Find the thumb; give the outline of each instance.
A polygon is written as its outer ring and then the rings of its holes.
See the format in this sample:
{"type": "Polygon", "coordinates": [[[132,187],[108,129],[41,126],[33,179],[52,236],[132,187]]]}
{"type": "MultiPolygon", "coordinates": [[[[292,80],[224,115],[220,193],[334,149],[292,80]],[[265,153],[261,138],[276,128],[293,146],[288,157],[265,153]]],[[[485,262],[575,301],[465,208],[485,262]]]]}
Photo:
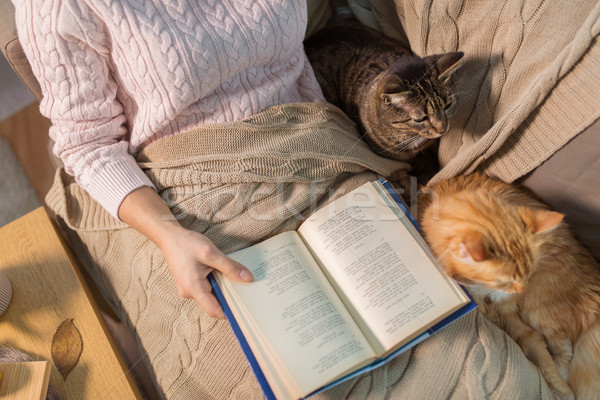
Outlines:
{"type": "Polygon", "coordinates": [[[251,271],[240,263],[228,257],[223,254],[220,254],[213,259],[212,267],[220,271],[227,277],[232,280],[244,282],[248,282],[252,281],[253,277],[251,271]]]}

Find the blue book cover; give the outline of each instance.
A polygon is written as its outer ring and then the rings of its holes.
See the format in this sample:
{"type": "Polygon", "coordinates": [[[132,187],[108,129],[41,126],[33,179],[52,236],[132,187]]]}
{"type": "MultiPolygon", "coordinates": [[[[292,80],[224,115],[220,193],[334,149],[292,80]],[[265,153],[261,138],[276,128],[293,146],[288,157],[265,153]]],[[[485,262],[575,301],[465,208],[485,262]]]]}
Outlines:
{"type": "MultiPolygon", "coordinates": [[[[461,286],[470,301],[463,306],[432,326],[422,333],[387,356],[378,359],[370,364],[351,372],[344,376],[326,385],[307,395],[305,398],[307,398],[337,385],[354,377],[372,370],[384,364],[413,347],[435,333],[459,318],[465,315],[477,307],[469,293],[461,286]]],[[[261,387],[266,399],[273,400],[277,400],[263,372],[229,306],[216,280],[211,274],[209,278],[213,291],[215,295],[222,307],[228,321],[261,387]]],[[[418,241],[422,241],[420,237],[421,230],[413,216],[410,214],[409,210],[390,184],[386,181],[380,180],[382,186],[404,214],[398,217],[405,217],[409,221],[409,225],[413,228],[418,241]]],[[[429,255],[433,258],[433,255],[428,251],[429,255]]]]}

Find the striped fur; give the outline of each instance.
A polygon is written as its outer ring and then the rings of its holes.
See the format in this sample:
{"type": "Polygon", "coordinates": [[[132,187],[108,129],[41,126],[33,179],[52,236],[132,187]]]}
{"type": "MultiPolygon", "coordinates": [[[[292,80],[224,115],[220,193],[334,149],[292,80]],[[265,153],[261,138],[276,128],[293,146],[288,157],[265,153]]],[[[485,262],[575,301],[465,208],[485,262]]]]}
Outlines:
{"type": "Polygon", "coordinates": [[[455,52],[421,58],[412,54],[410,50],[380,33],[357,23],[346,22],[320,32],[305,43],[306,52],[327,100],[340,108],[359,125],[366,141],[375,152],[391,159],[408,160],[432,144],[448,130],[451,115],[456,103],[449,77],[451,71],[464,54],[455,52]]]}

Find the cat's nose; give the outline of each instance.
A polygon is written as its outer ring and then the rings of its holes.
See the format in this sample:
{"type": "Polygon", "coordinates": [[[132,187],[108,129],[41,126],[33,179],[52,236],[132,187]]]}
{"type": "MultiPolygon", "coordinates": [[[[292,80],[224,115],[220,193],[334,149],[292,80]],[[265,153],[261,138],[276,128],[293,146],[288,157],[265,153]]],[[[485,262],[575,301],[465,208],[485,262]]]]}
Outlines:
{"type": "Polygon", "coordinates": [[[440,135],[444,134],[447,130],[448,126],[446,118],[440,118],[431,121],[431,126],[433,131],[440,135]]]}
{"type": "Polygon", "coordinates": [[[522,293],[524,288],[523,284],[516,282],[512,282],[511,287],[514,291],[516,293],[522,293]]]}

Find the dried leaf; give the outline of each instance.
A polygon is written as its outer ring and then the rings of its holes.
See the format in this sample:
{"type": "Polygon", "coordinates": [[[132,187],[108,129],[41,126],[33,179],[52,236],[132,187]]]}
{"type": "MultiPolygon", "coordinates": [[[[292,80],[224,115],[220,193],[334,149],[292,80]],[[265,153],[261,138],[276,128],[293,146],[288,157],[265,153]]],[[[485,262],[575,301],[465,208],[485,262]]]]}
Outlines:
{"type": "Polygon", "coordinates": [[[77,364],[83,349],[83,341],[80,333],[73,323],[73,319],[67,319],[61,323],[53,337],[51,352],[52,358],[57,368],[65,381],[69,374],[77,364]]]}

